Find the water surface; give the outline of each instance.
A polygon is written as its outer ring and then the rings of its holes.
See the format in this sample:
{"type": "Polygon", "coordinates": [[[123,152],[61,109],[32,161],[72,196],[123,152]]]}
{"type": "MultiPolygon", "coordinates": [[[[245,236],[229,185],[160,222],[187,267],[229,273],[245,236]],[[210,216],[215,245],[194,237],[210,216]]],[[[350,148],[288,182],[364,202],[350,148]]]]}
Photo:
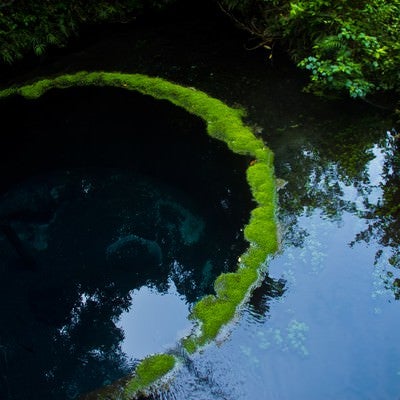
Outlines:
{"type": "Polygon", "coordinates": [[[398,189],[391,189],[391,183],[396,180],[399,165],[393,157],[397,150],[396,132],[380,128],[368,126],[361,134],[357,127],[349,127],[345,138],[335,128],[313,134],[301,127],[289,129],[273,138],[276,154],[277,174],[288,182],[279,193],[282,250],[269,262],[269,276],[255,293],[224,344],[210,346],[177,376],[167,394],[156,395],[155,398],[182,398],[196,392],[195,398],[232,399],[262,398],[269,399],[397,399],[400,392],[400,350],[397,337],[400,325],[398,286],[399,276],[396,205],[398,189]],[[324,135],[322,146],[320,135],[324,135]]]}
{"type": "Polygon", "coordinates": [[[121,378],[131,372],[136,362],[148,355],[173,349],[192,326],[187,318],[191,305],[204,294],[211,293],[215,278],[223,271],[231,271],[245,246],[241,232],[252,204],[243,173],[247,160],[232,154],[225,145],[208,139],[202,122],[169,104],[124,91],[91,88],[50,92],[37,101],[28,101],[17,98],[2,102],[10,127],[1,149],[0,214],[1,323],[0,394],[5,399],[71,399],[121,378]]]}
{"type": "MultiPolygon", "coordinates": [[[[65,56],[50,55],[47,65],[39,66],[37,73],[98,69],[138,72],[161,76],[205,91],[231,105],[240,104],[248,110],[247,121],[275,152],[276,175],[288,183],[279,192],[279,216],[282,238],[281,250],[269,263],[269,273],[223,341],[211,345],[186,361],[168,388],[152,394],[148,398],[171,399],[328,399],[397,400],[400,392],[400,351],[396,335],[399,330],[399,182],[398,137],[385,113],[367,104],[335,99],[319,99],[303,92],[304,75],[297,73],[277,51],[272,60],[262,51],[246,51],[254,42],[233,29],[228,21],[198,14],[190,10],[185,14],[170,15],[152,23],[113,26],[84,46],[65,56]]],[[[100,134],[101,141],[92,140],[99,132],[86,122],[64,132],[64,150],[71,144],[68,160],[80,147],[81,152],[73,166],[110,166],[120,168],[135,164],[135,171],[174,187],[173,193],[191,190],[184,203],[193,214],[213,222],[218,214],[223,222],[213,224],[202,257],[213,253],[226,270],[240,249],[240,227],[247,222],[248,196],[241,169],[227,158],[210,151],[209,143],[186,142],[180,137],[169,140],[176,127],[182,127],[181,132],[194,131],[184,112],[171,120],[171,109],[164,109],[163,127],[150,130],[165,133],[156,137],[162,145],[154,150],[152,136],[135,147],[136,141],[127,146],[126,137],[116,134],[111,143],[107,133],[132,132],[141,113],[153,108],[125,94],[117,103],[112,90],[105,92],[88,120],[99,120],[107,135],[100,134]],[[107,122],[111,103],[123,112],[107,122]],[[198,149],[197,156],[184,157],[189,149],[198,149]],[[145,105],[139,114],[131,114],[140,103],[145,105]],[[170,164],[170,160],[182,160],[181,164],[170,164]],[[234,181],[239,183],[238,190],[232,190],[234,181]],[[216,177],[216,171],[230,172],[216,177]],[[219,248],[230,249],[220,255],[219,248]],[[88,130],[92,135],[81,135],[88,130]]],[[[193,254],[183,262],[173,263],[163,282],[163,295],[180,306],[177,316],[185,310],[181,295],[191,302],[197,299],[212,282],[209,263],[193,254]],[[188,275],[180,265],[201,264],[188,275]]],[[[47,103],[45,119],[64,120],[66,124],[76,114],[75,122],[83,120],[76,103],[76,92],[70,91],[62,109],[47,103]]],[[[149,284],[145,289],[129,287],[126,292],[132,297],[139,295],[149,308],[159,300],[149,284]]],[[[15,180],[23,179],[16,172],[26,157],[8,157],[9,151],[2,147],[2,159],[14,160],[15,180]]],[[[33,147],[41,130],[32,125],[35,135],[28,135],[25,154],[33,147]]],[[[102,365],[99,382],[107,383],[107,375],[116,364],[102,365]]],[[[78,93],[83,102],[91,103],[100,93],[90,92],[78,93]]],[[[114,325],[119,329],[130,307],[127,302],[114,325]]],[[[39,115],[40,102],[29,106],[30,116],[39,115]]],[[[64,169],[62,156],[52,158],[64,169]]],[[[113,250],[124,244],[115,239],[113,250]]],[[[35,164],[38,172],[44,172],[40,162],[35,164]]],[[[49,152],[43,151],[36,159],[40,160],[49,152]]],[[[149,117],[140,127],[153,122],[149,117]]],[[[177,332],[185,328],[178,321],[177,332]]],[[[175,332],[164,341],[169,344],[175,332]]],[[[8,175],[3,173],[6,188],[8,175]]],[[[140,140],[149,136],[139,135],[140,140]]]]}

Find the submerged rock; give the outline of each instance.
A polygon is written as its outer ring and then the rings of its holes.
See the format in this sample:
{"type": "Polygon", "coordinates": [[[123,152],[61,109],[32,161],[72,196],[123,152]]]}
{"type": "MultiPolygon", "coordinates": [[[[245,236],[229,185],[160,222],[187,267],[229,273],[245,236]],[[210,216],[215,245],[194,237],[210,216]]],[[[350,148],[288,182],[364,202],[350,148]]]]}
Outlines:
{"type": "Polygon", "coordinates": [[[91,264],[96,264],[98,271],[116,267],[124,269],[147,269],[148,266],[168,268],[173,258],[183,254],[190,247],[199,242],[204,231],[205,222],[190,210],[190,200],[174,189],[158,185],[149,178],[117,170],[74,170],[57,172],[45,177],[37,177],[16,187],[0,199],[0,217],[10,225],[24,244],[36,253],[38,259],[59,269],[66,267],[70,269],[87,268],[91,264]]]}
{"type": "Polygon", "coordinates": [[[121,263],[131,263],[134,265],[136,260],[139,259],[143,260],[144,265],[162,266],[162,250],[156,241],[148,240],[133,234],[132,234],[119,238],[119,239],[107,247],[106,252],[107,259],[112,266],[117,266],[121,263]]]}
{"type": "MultiPolygon", "coordinates": [[[[148,287],[164,296],[162,304],[168,303],[174,295],[183,304],[192,303],[211,288],[215,278],[227,264],[226,260],[235,256],[226,244],[226,235],[221,235],[221,222],[216,218],[209,218],[193,199],[178,189],[155,181],[146,176],[119,169],[96,168],[63,170],[28,179],[12,188],[0,198],[0,216],[17,238],[22,248],[16,249],[7,237],[0,232],[0,268],[5,277],[0,282],[1,300],[4,312],[0,316],[5,353],[10,361],[9,368],[0,371],[9,381],[9,386],[25,395],[29,390],[19,386],[18,376],[28,375],[40,398],[58,398],[60,391],[68,398],[90,390],[107,379],[111,381],[127,374],[132,370],[131,357],[124,349],[124,337],[130,337],[120,320],[128,309],[138,313],[138,301],[154,301],[152,296],[138,296],[139,288],[148,287]],[[21,268],[30,256],[34,260],[35,269],[21,268]],[[88,380],[86,370],[93,375],[88,380]],[[176,293],[168,290],[175,287],[176,293]]],[[[130,328],[138,332],[144,328],[129,320],[130,328]]],[[[145,345],[138,342],[131,346],[137,350],[145,345]]],[[[146,340],[151,340],[151,335],[144,335],[146,340]]]]}

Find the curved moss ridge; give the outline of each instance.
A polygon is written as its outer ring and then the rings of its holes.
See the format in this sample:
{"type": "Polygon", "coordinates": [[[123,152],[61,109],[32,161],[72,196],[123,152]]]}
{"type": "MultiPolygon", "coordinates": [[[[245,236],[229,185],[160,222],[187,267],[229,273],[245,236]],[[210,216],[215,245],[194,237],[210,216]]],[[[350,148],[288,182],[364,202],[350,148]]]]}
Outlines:
{"type": "MultiPolygon", "coordinates": [[[[233,319],[237,310],[260,279],[260,269],[268,256],[277,250],[277,232],[275,218],[276,191],[273,164],[273,154],[262,141],[254,136],[250,128],[242,123],[243,111],[229,107],[222,102],[194,88],[183,87],[160,78],[150,77],[139,74],[131,74],[100,72],[81,72],[70,75],[64,75],[49,79],[45,79],[23,86],[0,91],[0,98],[17,94],[33,100],[52,88],[68,88],[74,86],[112,86],[140,92],[158,99],[165,99],[206,121],[207,132],[211,137],[224,141],[233,152],[254,158],[247,170],[247,178],[252,194],[257,206],[251,213],[250,221],[244,230],[244,235],[251,245],[239,260],[237,271],[233,273],[224,273],[217,278],[214,285],[215,295],[208,295],[195,304],[190,317],[198,322],[198,329],[182,341],[183,347],[190,353],[194,353],[197,349],[216,337],[223,326],[233,319]]],[[[150,385],[174,367],[171,356],[162,354],[147,358],[136,368],[136,377],[129,382],[126,388],[126,396],[131,397],[150,385]]]]}

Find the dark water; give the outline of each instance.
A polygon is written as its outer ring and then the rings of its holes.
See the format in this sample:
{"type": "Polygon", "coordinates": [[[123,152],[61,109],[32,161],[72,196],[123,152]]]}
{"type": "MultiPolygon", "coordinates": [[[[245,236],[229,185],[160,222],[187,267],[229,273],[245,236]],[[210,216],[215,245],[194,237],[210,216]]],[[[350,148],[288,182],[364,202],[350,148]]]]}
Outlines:
{"type": "Polygon", "coordinates": [[[249,215],[251,203],[244,176],[246,158],[234,156],[222,143],[212,142],[207,136],[202,123],[173,106],[124,91],[90,89],[50,93],[35,103],[13,99],[2,103],[10,127],[2,148],[0,213],[2,230],[0,235],[1,301],[0,343],[1,399],[47,399],[72,398],[123,377],[132,370],[136,359],[175,347],[191,326],[187,318],[191,304],[204,294],[212,292],[213,281],[223,271],[232,270],[245,247],[241,230],[249,215]]]}
{"type": "MultiPolygon", "coordinates": [[[[279,53],[275,53],[271,64],[266,53],[244,50],[255,43],[236,31],[224,20],[189,13],[162,18],[154,23],[110,27],[99,40],[89,39],[87,45],[66,56],[49,56],[46,64],[38,67],[37,73],[91,69],[122,70],[160,75],[178,82],[195,86],[231,104],[240,103],[249,111],[247,120],[275,151],[276,175],[287,182],[279,194],[279,216],[282,240],[281,251],[270,261],[269,276],[254,294],[225,341],[212,344],[182,366],[168,388],[148,396],[157,399],[316,399],[362,399],[397,400],[400,396],[400,349],[397,338],[400,326],[399,220],[400,182],[399,139],[391,121],[384,112],[367,104],[315,98],[301,91],[305,78],[293,70],[279,53]]],[[[220,223],[212,224],[209,238],[200,254],[178,243],[176,251],[188,250],[189,263],[203,266],[192,268],[194,276],[179,286],[179,279],[170,279],[172,268],[163,278],[164,305],[176,302],[176,315],[184,315],[186,301],[194,301],[201,292],[205,258],[223,243],[216,259],[229,259],[242,245],[235,238],[247,213],[239,214],[246,189],[235,191],[235,201],[229,202],[232,215],[224,215],[227,189],[240,180],[242,169],[227,162],[227,155],[213,155],[207,139],[202,146],[169,139],[177,123],[186,133],[194,122],[181,112],[169,126],[171,109],[165,109],[163,124],[170,135],[156,137],[163,144],[155,156],[152,152],[154,140],[143,141],[135,153],[118,134],[111,143],[106,134],[97,151],[88,152],[94,142],[87,136],[75,167],[109,166],[108,151],[118,153],[118,163],[110,164],[127,180],[130,176],[125,167],[135,162],[134,172],[152,179],[147,183],[153,194],[160,190],[154,181],[161,182],[175,202],[198,218],[204,218],[206,230],[209,223],[204,209],[219,210],[224,221],[222,232],[220,223]],[[183,157],[188,147],[202,150],[191,154],[184,162],[200,184],[190,184],[186,169],[169,162],[183,157]],[[224,169],[214,167],[223,158],[224,169]],[[204,189],[211,184],[213,190],[208,190],[205,202],[204,189]],[[81,163],[89,153],[89,162],[81,163]],[[229,229],[227,220],[235,224],[229,229]],[[216,170],[223,174],[215,178],[216,170]]],[[[103,91],[100,112],[94,112],[92,119],[104,118],[100,124],[108,132],[125,132],[133,128],[130,101],[130,94],[115,108],[123,111],[107,125],[108,109],[116,100],[112,92],[103,91]],[[113,129],[124,118],[120,129],[113,129]]],[[[126,342],[120,340],[120,351],[108,352],[119,361],[92,369],[105,383],[112,368],[123,370],[130,360],[124,359],[126,342]]],[[[158,308],[153,284],[142,289],[132,285],[129,295],[148,309],[158,308]]],[[[66,129],[64,148],[71,146],[67,159],[71,162],[86,126],[79,129],[66,129]]],[[[50,101],[44,118],[64,119],[78,111],[67,112],[50,101]]],[[[115,305],[121,317],[111,328],[117,330],[130,318],[124,313],[130,306],[115,305]]],[[[68,91],[68,106],[73,108],[77,98],[75,91],[68,91]]],[[[79,94],[79,98],[89,104],[100,95],[79,94]]],[[[185,323],[177,317],[175,334],[185,329],[185,323]]],[[[65,171],[63,157],[58,155],[52,159],[65,171]]],[[[40,114],[30,102],[25,111],[40,114]]],[[[140,245],[142,257],[147,257],[148,246],[140,245]]],[[[117,249],[123,243],[109,239],[106,248],[113,243],[117,249]]],[[[76,345],[83,346],[83,335],[76,337],[76,345]]],[[[96,286],[96,276],[91,275],[87,282],[96,286]]],[[[37,160],[35,174],[44,172],[37,160]]],[[[24,161],[23,157],[13,167],[14,171],[24,161]]],[[[74,122],[84,120],[78,112],[74,122]]],[[[179,270],[175,277],[184,277],[185,273],[179,270]]],[[[169,332],[164,343],[171,343],[169,332]]],[[[23,369],[20,376],[29,376],[23,369]]],[[[9,153],[2,148],[4,158],[9,153]]]]}

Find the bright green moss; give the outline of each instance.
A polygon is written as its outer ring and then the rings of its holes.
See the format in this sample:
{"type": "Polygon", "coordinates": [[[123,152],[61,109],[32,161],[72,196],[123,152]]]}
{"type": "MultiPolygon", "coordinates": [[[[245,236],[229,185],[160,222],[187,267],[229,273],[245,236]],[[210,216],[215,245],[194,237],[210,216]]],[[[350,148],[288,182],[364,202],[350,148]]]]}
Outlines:
{"type": "Polygon", "coordinates": [[[245,238],[250,242],[258,246],[265,251],[266,255],[275,253],[277,249],[277,240],[276,225],[274,221],[268,220],[257,220],[252,218],[250,223],[245,227],[244,232],[245,238]]]}
{"type": "Polygon", "coordinates": [[[249,221],[274,221],[275,215],[275,208],[273,204],[271,203],[266,204],[268,205],[264,205],[256,208],[251,211],[251,220],[249,221]]]}
{"type": "MultiPolygon", "coordinates": [[[[194,305],[191,317],[199,322],[199,331],[194,332],[182,341],[183,347],[190,353],[194,353],[197,349],[216,337],[223,326],[233,319],[239,306],[245,299],[251,289],[258,283],[260,266],[265,264],[268,255],[274,253],[277,248],[277,236],[275,218],[275,181],[273,165],[273,154],[262,141],[254,136],[250,128],[244,125],[242,119],[244,110],[230,108],[221,101],[193,88],[180,86],[160,78],[149,77],[144,75],[102,72],[80,72],[70,75],[64,75],[51,79],[41,80],[25,86],[0,91],[0,98],[18,93],[28,98],[37,98],[51,88],[66,88],[74,86],[111,86],[139,92],[161,100],[166,100],[205,120],[207,133],[212,137],[225,142],[234,153],[251,156],[253,160],[247,171],[247,177],[253,197],[259,206],[252,211],[250,221],[244,231],[245,238],[250,242],[250,247],[239,260],[239,269],[233,273],[223,274],[217,278],[214,286],[216,295],[206,296],[194,305]]],[[[172,369],[175,364],[174,357],[166,355],[156,355],[145,359],[139,366],[135,377],[127,384],[126,395],[131,398],[138,392],[172,369]]]]}
{"type": "Polygon", "coordinates": [[[245,267],[258,271],[261,265],[265,263],[267,256],[266,251],[262,248],[256,245],[253,245],[241,256],[240,261],[245,267]]]}
{"type": "Polygon", "coordinates": [[[258,204],[263,205],[267,205],[269,204],[274,205],[276,200],[275,187],[275,180],[273,170],[270,166],[265,163],[257,162],[249,167],[247,171],[247,179],[250,185],[250,188],[254,198],[258,204]]]}
{"type": "Polygon", "coordinates": [[[134,90],[151,96],[157,99],[165,99],[199,117],[206,121],[208,133],[213,137],[224,140],[233,151],[239,154],[244,154],[262,157],[264,153],[264,145],[262,141],[255,138],[250,129],[244,126],[241,119],[244,114],[243,110],[230,108],[219,100],[210,97],[204,93],[192,88],[187,88],[171,83],[160,78],[154,78],[143,75],[102,72],[81,72],[71,75],[66,74],[50,79],[46,79],[15,89],[11,92],[1,91],[0,96],[7,96],[14,93],[18,93],[27,98],[34,99],[53,88],[66,88],[74,86],[109,86],[120,87],[130,90],[134,90]]]}
{"type": "Polygon", "coordinates": [[[274,155],[272,151],[268,148],[263,147],[262,149],[257,149],[255,152],[256,159],[260,162],[264,163],[267,166],[273,171],[274,169],[273,162],[274,164],[274,155]]]}
{"type": "Polygon", "coordinates": [[[209,295],[204,297],[198,302],[195,305],[192,312],[192,318],[195,318],[201,322],[201,334],[198,339],[198,343],[202,345],[216,337],[221,327],[233,319],[237,305],[229,299],[222,299],[213,295],[209,295]]]}
{"type": "Polygon", "coordinates": [[[174,356],[166,354],[156,354],[158,355],[153,355],[146,358],[137,366],[134,377],[127,384],[125,388],[124,395],[125,399],[131,399],[135,397],[137,393],[144,390],[154,383],[160,378],[164,376],[174,368],[176,363],[176,360],[174,356]]]}
{"type": "Polygon", "coordinates": [[[190,354],[192,354],[196,352],[201,345],[200,345],[198,336],[197,336],[193,334],[189,336],[182,339],[181,342],[182,345],[185,350],[190,354]]]}
{"type": "Polygon", "coordinates": [[[219,276],[216,280],[214,286],[215,291],[219,299],[226,300],[239,304],[243,301],[244,294],[248,291],[249,287],[256,281],[258,276],[257,271],[249,268],[243,268],[234,273],[224,273],[219,276]]]}
{"type": "Polygon", "coordinates": [[[252,285],[258,280],[258,270],[249,268],[240,268],[237,272],[221,274],[217,279],[214,284],[216,295],[208,295],[195,304],[191,317],[197,319],[201,324],[201,334],[196,337],[191,337],[187,338],[182,342],[188,353],[192,353],[198,348],[216,337],[223,326],[233,319],[238,306],[243,302],[252,285]]]}
{"type": "Polygon", "coordinates": [[[245,227],[244,232],[245,238],[249,241],[265,251],[266,255],[274,253],[277,249],[277,235],[276,224],[274,219],[275,211],[273,204],[271,203],[266,206],[258,207],[253,210],[252,209],[250,223],[245,227]]]}

